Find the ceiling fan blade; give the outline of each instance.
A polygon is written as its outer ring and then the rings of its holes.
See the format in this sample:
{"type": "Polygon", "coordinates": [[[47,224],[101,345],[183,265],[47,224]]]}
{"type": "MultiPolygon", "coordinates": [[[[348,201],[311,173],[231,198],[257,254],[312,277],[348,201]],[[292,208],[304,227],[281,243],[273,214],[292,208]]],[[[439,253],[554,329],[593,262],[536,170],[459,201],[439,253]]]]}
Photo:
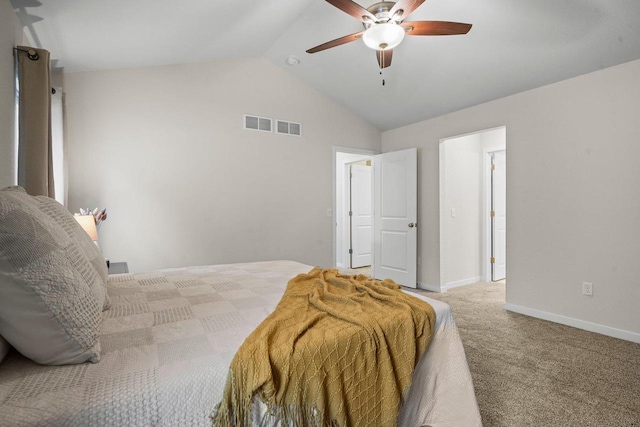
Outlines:
{"type": "Polygon", "coordinates": [[[345,36],[339,38],[322,44],[307,50],[306,52],[311,54],[341,45],[360,39],[364,31],[359,32],[345,36]]]}
{"type": "Polygon", "coordinates": [[[472,26],[471,24],[443,21],[415,21],[411,22],[404,22],[400,24],[405,30],[407,35],[417,36],[422,35],[455,35],[468,33],[472,26]]]}
{"type": "Polygon", "coordinates": [[[367,10],[358,4],[350,0],[325,0],[329,3],[348,14],[361,21],[365,22],[369,20],[373,22],[376,20],[375,16],[367,10]]]}
{"type": "MultiPolygon", "coordinates": [[[[426,0],[398,0],[389,12],[389,16],[392,17],[399,11],[401,10],[403,11],[400,17],[406,17],[422,4],[426,0]]],[[[400,19],[395,20],[399,21],[400,19]]]]}
{"type": "Polygon", "coordinates": [[[387,50],[378,50],[376,51],[376,55],[379,65],[381,69],[384,68],[389,67],[391,64],[393,53],[393,49],[389,49],[387,50]]]}

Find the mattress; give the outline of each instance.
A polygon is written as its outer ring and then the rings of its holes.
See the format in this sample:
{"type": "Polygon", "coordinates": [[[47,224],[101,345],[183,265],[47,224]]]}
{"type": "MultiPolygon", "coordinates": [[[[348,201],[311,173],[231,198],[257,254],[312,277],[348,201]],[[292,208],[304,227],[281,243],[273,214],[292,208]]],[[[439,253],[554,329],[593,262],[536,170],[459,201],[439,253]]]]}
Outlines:
{"type": "MultiPolygon", "coordinates": [[[[310,270],[311,266],[289,261],[274,261],[171,269],[141,274],[109,275],[108,292],[112,302],[112,308],[104,313],[101,336],[102,357],[99,363],[61,366],[41,366],[12,351],[0,365],[0,425],[13,426],[55,425],[76,426],[210,426],[209,414],[221,399],[230,362],[243,341],[276,306],[290,278],[310,270]]],[[[414,372],[412,386],[399,414],[398,426],[480,426],[481,422],[470,374],[458,332],[449,307],[444,303],[414,294],[430,303],[436,311],[436,333],[414,372]]],[[[255,402],[256,418],[269,418],[260,402],[255,402]]]]}

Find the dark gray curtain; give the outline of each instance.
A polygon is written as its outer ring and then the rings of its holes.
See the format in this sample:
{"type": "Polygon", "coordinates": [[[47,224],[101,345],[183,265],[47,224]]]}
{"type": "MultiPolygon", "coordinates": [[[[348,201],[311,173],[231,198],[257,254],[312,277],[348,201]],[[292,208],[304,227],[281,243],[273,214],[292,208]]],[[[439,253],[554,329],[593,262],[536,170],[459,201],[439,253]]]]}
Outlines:
{"type": "Polygon", "coordinates": [[[50,53],[46,50],[22,46],[18,46],[14,51],[16,66],[19,108],[18,139],[18,184],[24,188],[30,195],[45,195],[54,198],[54,186],[52,156],[51,115],[50,53]]]}

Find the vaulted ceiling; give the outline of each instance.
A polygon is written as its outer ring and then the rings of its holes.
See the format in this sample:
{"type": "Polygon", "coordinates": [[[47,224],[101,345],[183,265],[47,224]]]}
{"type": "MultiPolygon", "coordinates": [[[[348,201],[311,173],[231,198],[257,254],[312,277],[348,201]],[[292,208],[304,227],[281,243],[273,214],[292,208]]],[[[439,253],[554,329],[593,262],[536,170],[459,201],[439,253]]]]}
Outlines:
{"type": "MultiPolygon", "coordinates": [[[[360,22],[323,0],[134,0],[89,1],[85,0],[11,0],[32,44],[51,50],[55,68],[67,72],[207,61],[230,58],[263,57],[340,103],[381,130],[387,130],[579,75],[640,58],[640,0],[427,0],[411,14],[409,20],[438,20],[470,23],[474,25],[468,35],[407,37],[394,51],[392,64],[381,77],[375,54],[361,40],[313,54],[307,54],[305,50],[322,43],[364,29],[360,22]],[[285,61],[292,54],[301,60],[298,65],[290,66],[285,61]]],[[[359,0],[358,4],[366,8],[377,1],[359,0]]]]}

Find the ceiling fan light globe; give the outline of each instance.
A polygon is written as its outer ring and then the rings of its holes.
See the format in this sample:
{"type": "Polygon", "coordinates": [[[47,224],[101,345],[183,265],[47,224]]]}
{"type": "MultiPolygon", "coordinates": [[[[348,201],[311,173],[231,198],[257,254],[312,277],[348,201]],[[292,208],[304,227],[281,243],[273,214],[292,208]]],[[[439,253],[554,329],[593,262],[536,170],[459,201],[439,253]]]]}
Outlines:
{"type": "Polygon", "coordinates": [[[381,23],[372,25],[365,31],[362,38],[365,44],[370,48],[376,50],[387,50],[392,49],[398,45],[403,39],[405,35],[405,31],[401,26],[394,23],[381,23]]]}

